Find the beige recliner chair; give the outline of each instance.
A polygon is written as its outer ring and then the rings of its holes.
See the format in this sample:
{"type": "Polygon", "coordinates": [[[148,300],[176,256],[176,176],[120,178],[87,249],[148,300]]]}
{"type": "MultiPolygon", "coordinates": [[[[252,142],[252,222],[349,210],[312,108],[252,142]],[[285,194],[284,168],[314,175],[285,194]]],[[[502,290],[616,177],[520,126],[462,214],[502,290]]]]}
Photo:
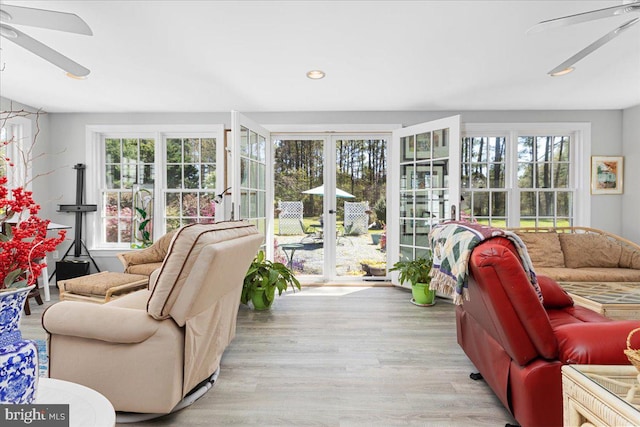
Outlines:
{"type": "Polygon", "coordinates": [[[71,301],[62,301],[51,306],[43,315],[43,325],[48,334],[50,377],[82,384],[98,391],[109,399],[117,411],[145,413],[169,413],[197,385],[211,377],[218,368],[222,354],[235,335],[236,320],[244,276],[263,239],[254,226],[240,221],[211,224],[196,224],[183,227],[176,233],[162,267],[151,274],[150,289],[137,291],[102,305],[71,301]]]}

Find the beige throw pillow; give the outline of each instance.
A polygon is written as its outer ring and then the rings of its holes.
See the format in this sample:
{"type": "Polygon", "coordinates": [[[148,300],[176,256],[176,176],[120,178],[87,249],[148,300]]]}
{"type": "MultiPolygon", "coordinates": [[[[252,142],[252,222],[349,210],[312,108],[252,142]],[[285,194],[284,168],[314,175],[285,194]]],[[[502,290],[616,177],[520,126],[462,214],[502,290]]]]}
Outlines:
{"type": "Polygon", "coordinates": [[[528,253],[533,263],[534,267],[565,267],[565,261],[557,232],[518,232],[516,233],[521,239],[527,248],[528,253]]]}
{"type": "Polygon", "coordinates": [[[561,246],[564,254],[566,267],[571,268],[596,267],[607,268],[614,268],[618,266],[621,255],[622,249],[620,245],[604,236],[589,233],[571,234],[559,234],[561,246]]]}

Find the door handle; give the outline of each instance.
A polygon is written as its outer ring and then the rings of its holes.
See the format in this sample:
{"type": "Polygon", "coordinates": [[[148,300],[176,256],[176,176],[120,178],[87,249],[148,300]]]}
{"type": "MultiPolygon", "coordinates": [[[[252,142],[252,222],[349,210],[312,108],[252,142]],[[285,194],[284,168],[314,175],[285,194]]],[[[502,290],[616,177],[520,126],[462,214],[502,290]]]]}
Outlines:
{"type": "Polygon", "coordinates": [[[456,219],[456,205],[451,205],[451,220],[455,221],[456,219]]]}
{"type": "Polygon", "coordinates": [[[330,214],[336,214],[336,210],[331,209],[327,212],[330,214]]]}

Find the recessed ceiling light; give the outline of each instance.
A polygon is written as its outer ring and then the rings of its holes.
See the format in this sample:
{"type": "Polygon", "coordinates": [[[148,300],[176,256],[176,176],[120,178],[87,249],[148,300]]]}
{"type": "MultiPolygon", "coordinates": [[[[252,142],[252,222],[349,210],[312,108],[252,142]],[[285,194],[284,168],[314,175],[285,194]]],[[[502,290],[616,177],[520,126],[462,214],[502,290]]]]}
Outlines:
{"type": "Polygon", "coordinates": [[[324,72],[320,70],[312,70],[306,73],[306,74],[308,78],[313,79],[321,79],[325,77],[325,72],[324,72]]]}
{"type": "Polygon", "coordinates": [[[87,76],[81,76],[75,75],[67,71],[66,76],[72,79],[80,80],[84,80],[87,79],[87,76]]]}
{"type": "Polygon", "coordinates": [[[562,70],[549,72],[549,75],[553,77],[562,76],[570,73],[576,69],[573,67],[568,67],[563,69],[562,70]]]}

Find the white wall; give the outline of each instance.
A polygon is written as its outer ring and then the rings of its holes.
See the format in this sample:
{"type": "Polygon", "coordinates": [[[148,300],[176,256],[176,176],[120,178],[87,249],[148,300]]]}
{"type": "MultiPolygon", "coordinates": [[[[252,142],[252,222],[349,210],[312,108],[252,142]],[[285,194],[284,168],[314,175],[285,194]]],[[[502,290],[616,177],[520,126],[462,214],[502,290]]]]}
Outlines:
{"type": "MultiPolygon", "coordinates": [[[[418,112],[316,112],[244,113],[254,120],[265,125],[276,124],[375,124],[400,123],[410,125],[461,113],[463,123],[523,122],[589,122],[592,126],[592,155],[623,155],[623,112],[619,110],[601,111],[488,111],[418,112]]],[[[49,127],[48,131],[50,152],[62,152],[50,158],[48,166],[57,168],[57,172],[46,179],[46,190],[38,191],[37,197],[43,206],[43,214],[60,223],[73,224],[73,215],[55,212],[59,203],[75,203],[75,182],[76,174],[72,167],[75,163],[85,163],[86,126],[102,124],[226,124],[229,128],[230,114],[226,113],[205,113],[91,114],[56,113],[48,115],[49,127]]],[[[622,196],[592,196],[591,209],[591,226],[617,234],[623,233],[622,196]]],[[[117,272],[120,267],[117,261],[106,259],[98,259],[99,265],[117,272]]],[[[636,165],[635,169],[640,169],[640,162],[637,158],[640,148],[636,147],[636,159],[627,159],[627,171],[632,170],[634,160],[636,165]]],[[[625,197],[630,195],[630,186],[628,182],[625,197]]],[[[625,218],[635,213],[629,211],[625,218]]],[[[631,205],[637,207],[639,202],[636,198],[636,205],[631,205]]],[[[87,169],[87,174],[94,173],[87,169]]]]}
{"type": "Polygon", "coordinates": [[[624,175],[623,179],[624,193],[622,197],[622,235],[632,241],[640,244],[640,105],[623,110],[623,129],[622,131],[624,163],[624,175]]]}

